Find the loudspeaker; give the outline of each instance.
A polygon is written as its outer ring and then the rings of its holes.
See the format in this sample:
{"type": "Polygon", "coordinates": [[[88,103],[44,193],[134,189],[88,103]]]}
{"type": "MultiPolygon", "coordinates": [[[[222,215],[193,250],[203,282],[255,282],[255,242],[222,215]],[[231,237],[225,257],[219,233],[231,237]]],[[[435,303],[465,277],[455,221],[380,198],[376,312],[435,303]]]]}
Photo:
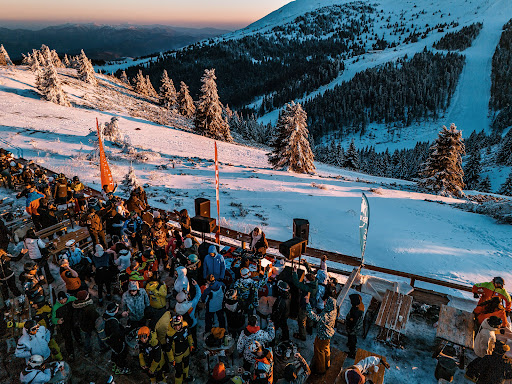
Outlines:
{"type": "Polygon", "coordinates": [[[306,241],[301,238],[293,238],[280,244],[279,247],[279,252],[289,260],[292,260],[296,258],[301,256],[305,252],[306,248],[306,241]]]}
{"type": "Polygon", "coordinates": [[[194,216],[196,217],[191,218],[191,226],[193,230],[203,233],[211,233],[215,231],[216,227],[216,221],[214,218],[198,216],[194,216]]]}
{"type": "Polygon", "coordinates": [[[209,199],[201,198],[196,198],[195,201],[195,214],[196,216],[200,216],[208,218],[210,217],[210,201],[209,199]]]}
{"type": "Polygon", "coordinates": [[[293,237],[298,238],[300,238],[306,241],[306,245],[309,238],[309,221],[304,219],[294,218],[293,221],[293,237]]]}

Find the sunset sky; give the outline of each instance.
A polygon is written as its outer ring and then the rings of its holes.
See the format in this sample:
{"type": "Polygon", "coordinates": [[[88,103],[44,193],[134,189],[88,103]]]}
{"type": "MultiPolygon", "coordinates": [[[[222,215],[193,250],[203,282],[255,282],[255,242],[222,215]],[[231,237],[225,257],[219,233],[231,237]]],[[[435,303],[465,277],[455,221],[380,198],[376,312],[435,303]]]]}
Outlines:
{"type": "Polygon", "coordinates": [[[205,26],[229,28],[238,28],[243,27],[290,2],[290,0],[145,0],[91,0],[78,2],[66,0],[17,0],[5,2],[1,7],[0,20],[0,26],[8,26],[18,24],[51,24],[73,22],[117,23],[148,24],[165,24],[179,26],[201,27],[205,26]]]}

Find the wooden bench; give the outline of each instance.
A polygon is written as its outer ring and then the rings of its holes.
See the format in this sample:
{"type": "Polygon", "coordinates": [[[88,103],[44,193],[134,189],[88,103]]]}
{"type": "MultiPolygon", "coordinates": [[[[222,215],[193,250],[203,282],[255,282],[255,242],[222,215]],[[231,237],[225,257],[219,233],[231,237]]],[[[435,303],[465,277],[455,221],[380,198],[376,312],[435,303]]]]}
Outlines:
{"type": "MultiPolygon", "coordinates": [[[[382,363],[378,365],[379,369],[376,373],[372,368],[365,374],[366,378],[372,380],[374,384],[383,384],[384,380],[385,371],[386,369],[382,363]]],[[[358,363],[362,360],[370,356],[375,356],[383,359],[382,356],[365,350],[358,348],[357,350],[354,364],[358,363]]]]}
{"type": "Polygon", "coordinates": [[[31,217],[27,216],[23,216],[10,221],[5,223],[6,227],[10,230],[14,230],[27,224],[31,221],[31,217]]]}
{"type": "Polygon", "coordinates": [[[381,341],[389,342],[394,345],[399,346],[400,342],[400,335],[404,334],[409,317],[413,300],[411,296],[400,294],[400,293],[387,290],[378,314],[375,324],[381,328],[380,332],[377,339],[381,341]]]}
{"type": "Polygon", "coordinates": [[[75,240],[77,245],[79,246],[87,240],[90,236],[87,228],[80,228],[76,231],[70,232],[59,237],[59,238],[50,242],[55,246],[50,250],[50,253],[53,257],[55,263],[56,261],[56,256],[66,248],[66,243],[70,240],[75,240]]]}
{"type": "Polygon", "coordinates": [[[330,349],[331,351],[331,364],[330,369],[328,369],[325,375],[310,375],[307,381],[308,384],[332,384],[335,382],[336,378],[343,369],[344,363],[347,357],[346,353],[339,350],[331,345],[330,349]]]}
{"type": "Polygon", "coordinates": [[[68,219],[61,222],[60,222],[36,232],[35,231],[36,236],[37,236],[42,239],[47,238],[48,238],[58,232],[62,232],[67,233],[68,229],[71,225],[71,221],[68,219]]]}

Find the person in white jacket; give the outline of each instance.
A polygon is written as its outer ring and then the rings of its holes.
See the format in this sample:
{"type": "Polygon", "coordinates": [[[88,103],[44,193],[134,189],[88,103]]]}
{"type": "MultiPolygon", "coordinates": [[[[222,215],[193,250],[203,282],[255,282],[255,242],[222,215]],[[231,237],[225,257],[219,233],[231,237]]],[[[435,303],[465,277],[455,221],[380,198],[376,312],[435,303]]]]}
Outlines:
{"type": "Polygon", "coordinates": [[[38,325],[35,320],[29,320],[24,323],[23,334],[18,341],[14,356],[25,359],[27,363],[32,355],[41,355],[45,361],[50,356],[51,352],[48,345],[51,337],[50,331],[43,326],[38,325]]]}
{"type": "Polygon", "coordinates": [[[34,355],[30,357],[30,358],[24,370],[20,374],[20,382],[23,384],[44,384],[49,382],[52,378],[52,373],[50,368],[45,368],[43,364],[44,360],[42,356],[38,355],[34,355]]]}
{"type": "Polygon", "coordinates": [[[257,316],[251,315],[248,319],[248,325],[240,335],[237,344],[237,349],[239,353],[243,352],[244,368],[248,372],[254,364],[256,358],[250,349],[250,347],[253,341],[257,341],[266,347],[275,337],[275,328],[272,321],[268,322],[267,330],[262,330],[257,324],[257,316]]]}
{"type": "Polygon", "coordinates": [[[119,255],[114,261],[117,266],[119,271],[123,272],[130,266],[131,262],[131,254],[128,250],[124,249],[119,251],[119,255]]]}

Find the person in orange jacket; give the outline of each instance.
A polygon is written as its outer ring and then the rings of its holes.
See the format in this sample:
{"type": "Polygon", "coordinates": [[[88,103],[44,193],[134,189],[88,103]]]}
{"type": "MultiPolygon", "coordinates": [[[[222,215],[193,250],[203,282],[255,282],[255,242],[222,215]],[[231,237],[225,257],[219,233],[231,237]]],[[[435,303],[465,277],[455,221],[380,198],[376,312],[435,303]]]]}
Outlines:
{"type": "Polygon", "coordinates": [[[491,298],[491,299],[480,304],[475,308],[474,313],[479,324],[482,324],[485,319],[495,316],[501,319],[502,323],[501,327],[510,328],[505,309],[502,305],[499,298],[495,296],[491,298]]]}
{"type": "Polygon", "coordinates": [[[493,297],[498,297],[504,304],[505,309],[508,314],[512,311],[512,300],[510,296],[504,288],[505,283],[503,277],[494,277],[491,282],[478,283],[473,286],[472,291],[475,298],[479,298],[478,306],[484,302],[489,300],[493,297]]]}

